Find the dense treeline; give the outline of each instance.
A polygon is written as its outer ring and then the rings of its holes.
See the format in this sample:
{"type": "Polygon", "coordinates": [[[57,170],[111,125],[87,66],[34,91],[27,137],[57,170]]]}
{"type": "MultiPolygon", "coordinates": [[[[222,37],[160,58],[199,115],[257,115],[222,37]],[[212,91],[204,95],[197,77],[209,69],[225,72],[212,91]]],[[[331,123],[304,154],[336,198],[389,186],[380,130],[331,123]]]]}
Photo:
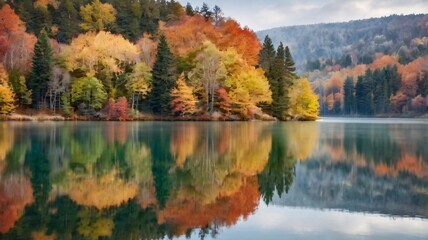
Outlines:
{"type": "Polygon", "coordinates": [[[307,80],[298,80],[289,48],[283,46],[273,53],[276,59],[262,60],[264,65],[272,65],[272,69],[258,66],[261,45],[254,32],[247,28],[243,28],[233,19],[225,18],[219,7],[210,8],[207,4],[195,9],[189,4],[184,7],[175,1],[126,1],[122,0],[94,1],[41,1],[0,1],[0,53],[1,67],[0,110],[2,114],[29,108],[72,116],[85,116],[115,120],[123,120],[143,112],[164,116],[169,116],[235,119],[271,119],[262,109],[278,119],[315,119],[318,113],[316,97],[308,87],[307,80]],[[306,94],[302,99],[300,92],[306,94]]]}
{"type": "Polygon", "coordinates": [[[308,75],[315,90],[320,95],[320,102],[321,114],[326,115],[356,115],[371,116],[404,115],[415,116],[427,113],[428,99],[428,57],[421,57],[405,65],[400,64],[397,57],[385,55],[386,56],[379,56],[372,64],[368,65],[363,64],[345,68],[338,67],[337,69],[310,72],[308,75]]]}

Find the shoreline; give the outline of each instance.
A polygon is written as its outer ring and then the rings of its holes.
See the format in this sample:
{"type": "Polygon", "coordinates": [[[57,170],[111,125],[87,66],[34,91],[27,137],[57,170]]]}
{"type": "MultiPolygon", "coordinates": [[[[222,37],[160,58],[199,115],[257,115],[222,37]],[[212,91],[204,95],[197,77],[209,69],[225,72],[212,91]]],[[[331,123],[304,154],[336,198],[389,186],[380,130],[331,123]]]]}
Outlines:
{"type": "Polygon", "coordinates": [[[14,121],[21,122],[41,122],[46,121],[69,122],[89,121],[100,122],[126,122],[149,121],[162,121],[166,122],[183,121],[211,122],[239,122],[262,121],[270,122],[279,121],[273,118],[265,119],[243,119],[232,117],[211,117],[207,116],[185,117],[163,116],[144,115],[142,116],[125,119],[114,119],[108,120],[96,117],[75,116],[69,117],[65,117],[61,115],[45,115],[47,114],[37,115],[12,114],[10,115],[0,115],[0,122],[14,121]]]}
{"type": "Polygon", "coordinates": [[[281,121],[274,118],[264,119],[257,118],[251,119],[242,119],[234,117],[221,117],[199,116],[186,117],[166,116],[162,116],[144,115],[137,117],[126,119],[114,119],[108,120],[100,118],[94,117],[77,116],[67,117],[60,115],[54,115],[40,114],[36,115],[14,114],[9,115],[0,115],[0,122],[13,122],[11,121],[20,122],[83,122],[87,121],[98,122],[145,122],[149,121],[170,122],[254,122],[252,121],[261,122],[293,122],[317,121],[325,119],[398,119],[428,119],[428,114],[416,116],[391,115],[371,116],[320,116],[316,119],[290,119],[285,121],[281,121]]]}

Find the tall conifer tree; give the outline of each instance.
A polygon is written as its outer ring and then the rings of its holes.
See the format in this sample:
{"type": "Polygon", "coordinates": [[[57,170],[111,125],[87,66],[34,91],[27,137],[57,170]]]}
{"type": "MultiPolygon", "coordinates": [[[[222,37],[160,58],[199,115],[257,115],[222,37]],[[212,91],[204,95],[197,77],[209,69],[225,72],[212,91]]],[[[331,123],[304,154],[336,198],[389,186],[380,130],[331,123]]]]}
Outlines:
{"type": "Polygon", "coordinates": [[[38,39],[35,45],[33,61],[31,75],[29,81],[29,87],[32,91],[33,102],[33,107],[38,108],[43,107],[46,103],[46,94],[48,87],[48,82],[51,76],[52,60],[52,48],[48,37],[46,31],[42,30],[38,39]]]}
{"type": "Polygon", "coordinates": [[[267,78],[271,70],[271,67],[275,58],[276,53],[271,38],[267,35],[264,40],[263,46],[259,54],[259,65],[265,72],[265,76],[266,74],[267,78]]]}
{"type": "Polygon", "coordinates": [[[164,35],[161,35],[160,40],[157,51],[157,58],[152,71],[153,78],[152,83],[152,89],[149,102],[153,113],[158,114],[165,114],[170,112],[170,107],[171,97],[170,92],[175,86],[175,70],[173,58],[172,54],[170,50],[166,39],[164,35]]]}
{"type": "Polygon", "coordinates": [[[79,18],[79,13],[74,4],[72,0],[61,0],[58,10],[58,25],[59,31],[57,37],[57,41],[64,43],[69,43],[72,38],[78,34],[80,30],[79,23],[80,23],[79,18]]]}
{"type": "Polygon", "coordinates": [[[283,114],[286,109],[287,99],[286,100],[285,83],[286,72],[285,63],[285,50],[283,45],[281,41],[278,47],[276,56],[271,68],[271,73],[270,71],[269,77],[273,80],[270,80],[272,92],[272,114],[279,119],[283,119],[283,114]]]}
{"type": "Polygon", "coordinates": [[[347,77],[344,83],[344,108],[343,110],[344,114],[349,115],[353,113],[354,113],[355,104],[354,89],[353,81],[352,77],[347,77]]]}

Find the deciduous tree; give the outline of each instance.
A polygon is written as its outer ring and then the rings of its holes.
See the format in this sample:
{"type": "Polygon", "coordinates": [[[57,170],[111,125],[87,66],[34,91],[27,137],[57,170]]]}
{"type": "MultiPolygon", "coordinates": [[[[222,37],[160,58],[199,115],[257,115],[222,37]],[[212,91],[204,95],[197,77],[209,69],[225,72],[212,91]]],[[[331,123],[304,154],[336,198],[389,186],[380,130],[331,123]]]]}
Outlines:
{"type": "Polygon", "coordinates": [[[294,83],[290,90],[290,114],[294,119],[303,120],[308,120],[312,121],[317,119],[319,114],[319,107],[318,96],[314,93],[310,84],[307,79],[297,79],[294,83]]]}
{"type": "Polygon", "coordinates": [[[181,115],[181,116],[194,114],[196,111],[197,100],[195,96],[193,95],[193,91],[192,87],[191,87],[186,84],[184,74],[181,74],[176,83],[177,85],[171,92],[171,96],[173,99],[171,103],[172,111],[173,113],[181,115]]]}
{"type": "Polygon", "coordinates": [[[220,86],[220,85],[226,78],[227,71],[222,61],[222,56],[220,51],[216,47],[213,43],[208,41],[204,43],[204,48],[202,52],[197,56],[197,62],[196,66],[189,74],[189,79],[190,77],[192,87],[202,95],[202,99],[205,101],[206,112],[210,112],[214,111],[215,99],[216,91],[220,86]]]}
{"type": "Polygon", "coordinates": [[[81,6],[80,11],[80,15],[82,19],[82,23],[80,25],[83,30],[88,31],[98,31],[109,30],[112,26],[112,25],[116,20],[116,11],[112,5],[107,3],[102,3],[98,0],[94,0],[91,4],[87,4],[86,6],[81,6]]]}
{"type": "Polygon", "coordinates": [[[10,87],[8,83],[8,75],[6,71],[2,65],[0,65],[0,114],[8,114],[12,112],[15,108],[14,101],[14,94],[10,87]]]}
{"type": "Polygon", "coordinates": [[[78,104],[82,104],[86,105],[83,108],[90,110],[100,110],[107,98],[107,95],[101,82],[97,78],[93,77],[84,77],[86,78],[77,79],[73,81],[72,86],[71,98],[71,102],[77,106],[78,104]]]}

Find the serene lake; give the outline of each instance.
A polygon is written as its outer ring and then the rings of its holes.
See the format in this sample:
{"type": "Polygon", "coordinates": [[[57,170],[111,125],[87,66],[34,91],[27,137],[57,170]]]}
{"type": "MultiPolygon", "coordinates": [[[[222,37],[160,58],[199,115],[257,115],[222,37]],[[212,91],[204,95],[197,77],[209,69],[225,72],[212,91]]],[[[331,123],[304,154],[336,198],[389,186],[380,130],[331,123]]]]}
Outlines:
{"type": "Polygon", "coordinates": [[[324,119],[317,122],[128,122],[0,122],[0,239],[157,239],[161,238],[280,239],[428,239],[428,120],[380,119],[324,119]]]}

